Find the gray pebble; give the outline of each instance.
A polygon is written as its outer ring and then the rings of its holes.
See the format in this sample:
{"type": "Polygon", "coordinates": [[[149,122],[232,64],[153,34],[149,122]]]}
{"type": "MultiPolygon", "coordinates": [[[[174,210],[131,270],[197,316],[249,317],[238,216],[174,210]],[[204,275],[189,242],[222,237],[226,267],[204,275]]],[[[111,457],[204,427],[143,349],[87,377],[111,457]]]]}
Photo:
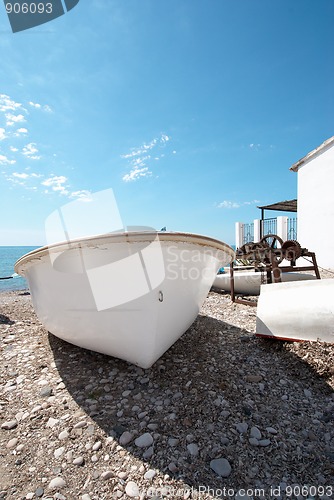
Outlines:
{"type": "Polygon", "coordinates": [[[103,480],[107,480],[113,477],[115,475],[110,471],[106,471],[102,473],[100,477],[103,480]]]}
{"type": "Polygon", "coordinates": [[[123,432],[119,439],[119,441],[120,445],[125,446],[131,442],[133,438],[133,434],[127,431],[123,432]]]}
{"type": "Polygon", "coordinates": [[[150,446],[143,454],[143,458],[147,460],[148,459],[150,459],[153,455],[154,451],[153,446],[150,446]]]}
{"type": "Polygon", "coordinates": [[[210,462],[210,467],[218,476],[223,477],[228,477],[230,474],[232,469],[227,459],[223,458],[219,458],[221,459],[215,459],[210,462]]]}
{"type": "Polygon", "coordinates": [[[42,497],[44,493],[44,489],[42,487],[38,487],[35,491],[35,493],[34,493],[36,497],[42,497]]]}
{"type": "Polygon", "coordinates": [[[237,429],[239,433],[243,433],[247,432],[248,428],[248,424],[246,422],[243,422],[236,424],[236,429],[237,429]]]}
{"type": "Polygon", "coordinates": [[[257,383],[261,382],[261,381],[263,377],[260,375],[253,375],[251,374],[246,376],[246,381],[249,382],[253,383],[257,383]]]}
{"type": "Polygon", "coordinates": [[[136,446],[141,448],[145,448],[151,446],[153,443],[153,438],[151,434],[149,433],[145,433],[137,438],[135,441],[136,446]]]}
{"type": "Polygon", "coordinates": [[[262,437],[261,433],[259,429],[256,427],[254,426],[251,428],[250,435],[252,438],[257,438],[255,439],[260,440],[262,437]]]}
{"type": "Polygon", "coordinates": [[[187,445],[187,449],[188,451],[191,456],[197,456],[199,452],[199,450],[198,445],[194,443],[191,443],[187,445]]]}
{"type": "Polygon", "coordinates": [[[179,439],[173,438],[169,438],[168,441],[168,445],[172,447],[174,447],[178,445],[179,441],[179,439]]]}
{"type": "Polygon", "coordinates": [[[264,447],[266,447],[270,445],[271,443],[270,439],[264,439],[259,441],[259,446],[264,447]]]}
{"type": "Polygon", "coordinates": [[[48,386],[44,386],[40,391],[40,393],[39,393],[41,397],[47,397],[51,396],[52,392],[52,388],[48,386]]]}
{"type": "Polygon", "coordinates": [[[267,427],[266,430],[267,432],[274,435],[278,433],[278,432],[275,428],[271,427],[267,427]]]}
{"type": "Polygon", "coordinates": [[[259,442],[257,438],[252,437],[250,438],[249,439],[249,443],[253,446],[259,446],[259,442]]]}

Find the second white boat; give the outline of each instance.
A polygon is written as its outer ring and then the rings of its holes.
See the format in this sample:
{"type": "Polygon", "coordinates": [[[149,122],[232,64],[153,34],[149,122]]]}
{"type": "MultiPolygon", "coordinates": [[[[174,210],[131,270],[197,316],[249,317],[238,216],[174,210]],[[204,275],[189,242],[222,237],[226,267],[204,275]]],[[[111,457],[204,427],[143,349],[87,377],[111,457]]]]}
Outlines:
{"type": "MultiPolygon", "coordinates": [[[[267,284],[267,280],[266,273],[251,271],[238,271],[234,271],[234,285],[235,293],[249,295],[259,295],[260,291],[261,285],[267,284]]],[[[231,276],[229,270],[227,270],[222,274],[217,274],[213,283],[213,288],[222,291],[231,292],[231,276]]],[[[317,279],[315,275],[299,272],[285,272],[281,274],[282,282],[312,280],[317,279]]]]}

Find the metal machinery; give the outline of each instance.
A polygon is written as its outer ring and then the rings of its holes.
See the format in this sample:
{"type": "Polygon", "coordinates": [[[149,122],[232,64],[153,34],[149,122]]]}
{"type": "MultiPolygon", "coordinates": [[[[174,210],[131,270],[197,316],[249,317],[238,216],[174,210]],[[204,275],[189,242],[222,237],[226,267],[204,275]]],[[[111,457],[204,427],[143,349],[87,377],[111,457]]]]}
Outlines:
{"type": "Polygon", "coordinates": [[[320,275],[316,259],[315,253],[310,251],[306,248],[302,248],[298,241],[294,240],[289,240],[283,241],[278,235],[272,234],[265,235],[258,243],[250,242],[245,244],[236,250],[236,261],[239,265],[232,262],[230,268],[231,290],[231,298],[233,302],[237,302],[249,305],[256,305],[256,302],[248,300],[236,298],[234,287],[234,273],[239,270],[254,269],[254,271],[263,273],[263,283],[281,282],[281,273],[287,272],[313,270],[317,278],[320,279],[320,275]],[[311,258],[310,265],[300,267],[296,266],[296,262],[300,257],[311,258]],[[285,260],[289,262],[289,265],[278,266],[285,260]]]}

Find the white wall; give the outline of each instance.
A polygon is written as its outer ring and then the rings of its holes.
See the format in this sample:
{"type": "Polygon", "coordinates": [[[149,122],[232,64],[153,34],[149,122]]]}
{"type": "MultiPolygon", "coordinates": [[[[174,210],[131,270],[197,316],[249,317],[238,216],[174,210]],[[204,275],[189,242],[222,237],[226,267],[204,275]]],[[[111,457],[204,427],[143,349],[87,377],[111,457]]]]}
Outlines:
{"type": "Polygon", "coordinates": [[[320,153],[299,167],[298,172],[298,221],[297,238],[302,247],[306,247],[311,251],[315,252],[318,264],[323,267],[334,269],[334,144],[330,148],[320,153]]]}

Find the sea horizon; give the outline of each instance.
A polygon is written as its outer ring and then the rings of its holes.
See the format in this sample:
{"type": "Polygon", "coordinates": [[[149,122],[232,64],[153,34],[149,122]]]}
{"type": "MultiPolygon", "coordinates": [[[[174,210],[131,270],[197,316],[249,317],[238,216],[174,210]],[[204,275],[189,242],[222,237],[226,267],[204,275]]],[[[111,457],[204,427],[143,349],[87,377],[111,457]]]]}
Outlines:
{"type": "Polygon", "coordinates": [[[3,292],[19,290],[28,290],[28,285],[26,279],[16,274],[14,270],[14,266],[16,261],[21,257],[27,253],[39,247],[38,245],[0,245],[0,293],[3,292]],[[9,279],[2,279],[6,277],[9,277],[9,279]]]}

